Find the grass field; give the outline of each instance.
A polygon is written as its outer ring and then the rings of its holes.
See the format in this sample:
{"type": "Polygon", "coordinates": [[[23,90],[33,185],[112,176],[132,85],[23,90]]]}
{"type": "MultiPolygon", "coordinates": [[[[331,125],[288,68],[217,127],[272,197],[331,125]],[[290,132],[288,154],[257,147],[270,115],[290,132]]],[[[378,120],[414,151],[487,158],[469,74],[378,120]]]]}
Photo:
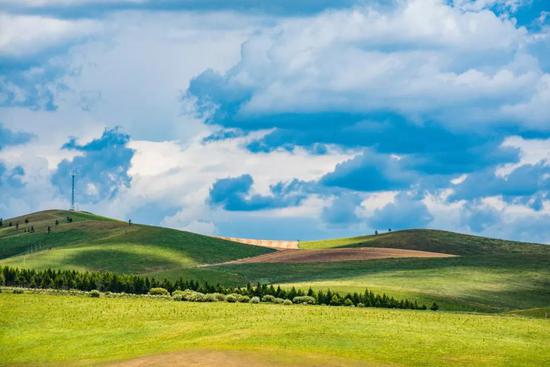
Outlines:
{"type": "MultiPolygon", "coordinates": [[[[142,298],[136,299],[26,294],[17,295],[0,292],[0,348],[0,366],[108,366],[112,362],[147,356],[155,360],[171,360],[170,365],[178,365],[175,361],[186,362],[190,359],[219,359],[217,365],[280,366],[356,366],[544,366],[550,364],[550,320],[507,315],[485,315],[447,312],[409,311],[318,306],[286,306],[262,304],[192,303],[142,298]]],[[[131,362],[121,366],[138,366],[131,362]]]]}
{"type": "Polygon", "coordinates": [[[274,251],[268,248],[239,244],[196,234],[158,227],[135,225],[83,212],[72,212],[51,210],[8,220],[21,223],[19,231],[7,226],[8,219],[0,230],[0,265],[42,269],[49,268],[88,270],[103,270],[173,279],[181,277],[231,286],[242,286],[249,282],[273,283],[288,287],[332,289],[341,292],[361,292],[367,287],[378,293],[386,293],[394,297],[414,299],[427,304],[436,301],[445,309],[490,312],[496,312],[545,307],[550,306],[550,246],[492,239],[434,230],[412,230],[392,232],[378,235],[300,243],[300,247],[306,249],[376,247],[429,251],[459,255],[451,258],[416,259],[412,258],[324,263],[271,264],[261,263],[201,267],[202,264],[213,264],[270,253],[274,251]],[[35,228],[35,233],[23,232],[25,217],[35,228]],[[74,223],[65,223],[67,214],[74,219],[74,223]],[[46,231],[48,225],[52,226],[52,234],[46,231]],[[57,227],[53,224],[56,219],[61,223],[57,227]]]}
{"type": "MultiPolygon", "coordinates": [[[[221,262],[268,253],[275,250],[266,248],[239,244],[207,236],[164,228],[140,225],[135,224],[130,226],[126,223],[86,213],[51,210],[9,220],[14,226],[0,228],[0,264],[41,269],[50,268],[71,269],[97,271],[101,270],[154,276],[159,274],[173,278],[190,269],[194,269],[196,265],[221,262]],[[32,226],[36,229],[34,233],[24,232],[24,228],[32,226]],[[73,218],[73,223],[66,223],[66,216],[73,218]],[[16,221],[20,223],[19,231],[15,229],[16,221]],[[47,234],[48,225],[53,230],[47,234]],[[29,220],[29,225],[24,223],[25,218],[29,220]],[[55,220],[59,221],[60,225],[55,225],[55,220]]],[[[220,271],[206,269],[202,272],[202,278],[215,281],[220,271]]]]}

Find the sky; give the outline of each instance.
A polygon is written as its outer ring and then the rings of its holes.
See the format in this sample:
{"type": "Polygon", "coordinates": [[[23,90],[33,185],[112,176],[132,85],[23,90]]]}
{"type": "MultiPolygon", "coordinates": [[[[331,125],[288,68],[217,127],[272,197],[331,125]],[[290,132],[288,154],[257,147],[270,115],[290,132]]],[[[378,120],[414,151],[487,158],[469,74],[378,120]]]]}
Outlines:
{"type": "Polygon", "coordinates": [[[545,0],[339,0],[304,1],[202,0],[0,0],[0,216],[5,218],[43,209],[70,207],[71,174],[76,171],[76,208],[112,217],[208,234],[254,238],[303,240],[357,235],[411,228],[434,228],[516,240],[550,243],[550,3],[545,0]]]}

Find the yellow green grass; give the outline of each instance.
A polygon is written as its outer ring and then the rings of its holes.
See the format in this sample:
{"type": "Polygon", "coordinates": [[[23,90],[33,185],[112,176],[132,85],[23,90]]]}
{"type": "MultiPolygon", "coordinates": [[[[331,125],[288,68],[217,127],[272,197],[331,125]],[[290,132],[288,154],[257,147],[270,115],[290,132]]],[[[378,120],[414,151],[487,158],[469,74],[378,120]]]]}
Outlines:
{"type": "MultiPolygon", "coordinates": [[[[273,251],[267,248],[238,244],[207,236],[172,229],[126,223],[86,213],[51,210],[4,221],[4,227],[0,229],[0,264],[41,269],[50,268],[98,271],[106,271],[175,278],[186,272],[197,273],[196,265],[222,262],[240,258],[254,256],[273,251]],[[34,227],[35,233],[25,232],[30,225],[34,227]],[[66,223],[67,215],[74,219],[73,223],[66,223]],[[15,222],[19,222],[19,230],[15,229],[15,222]],[[11,220],[13,227],[6,227],[11,220]],[[55,225],[55,220],[59,220],[59,225],[55,225]],[[24,224],[26,219],[30,220],[28,224],[24,224]],[[49,225],[51,232],[46,232],[49,225]]],[[[205,269],[200,277],[215,281],[220,271],[205,269]]],[[[243,281],[239,278],[233,281],[243,281]]]]}
{"type": "Polygon", "coordinates": [[[133,299],[92,298],[80,296],[63,296],[28,294],[17,294],[0,293],[0,366],[91,366],[113,361],[182,350],[214,350],[256,352],[279,357],[290,356],[295,363],[308,360],[324,361],[326,366],[333,359],[364,363],[368,366],[543,366],[550,364],[550,320],[525,318],[517,316],[487,315],[443,312],[370,309],[318,306],[294,306],[215,303],[190,303],[141,298],[133,299]]]}
{"type": "Polygon", "coordinates": [[[445,259],[398,259],[308,264],[255,264],[225,265],[202,267],[203,264],[215,264],[230,260],[259,255],[274,250],[230,242],[215,238],[171,229],[126,223],[88,213],[50,210],[4,221],[4,227],[0,229],[0,265],[41,269],[51,268],[114,272],[175,279],[180,277],[228,286],[244,286],[248,282],[270,283],[290,287],[331,289],[341,292],[362,292],[366,288],[400,298],[407,298],[428,304],[435,301],[447,310],[460,310],[497,312],[550,306],[550,246],[507,241],[433,230],[412,230],[391,232],[378,235],[300,243],[301,248],[362,247],[389,247],[449,253],[459,256],[445,259]],[[21,223],[19,231],[7,226],[8,221],[21,223]],[[35,233],[24,232],[24,226],[35,226],[35,233]],[[74,223],[66,223],[65,216],[72,216],[74,223]],[[51,226],[52,232],[47,234],[47,226],[51,226]],[[25,217],[30,220],[28,225],[24,224],[25,217]],[[54,225],[56,218],[60,224],[54,225]]]}

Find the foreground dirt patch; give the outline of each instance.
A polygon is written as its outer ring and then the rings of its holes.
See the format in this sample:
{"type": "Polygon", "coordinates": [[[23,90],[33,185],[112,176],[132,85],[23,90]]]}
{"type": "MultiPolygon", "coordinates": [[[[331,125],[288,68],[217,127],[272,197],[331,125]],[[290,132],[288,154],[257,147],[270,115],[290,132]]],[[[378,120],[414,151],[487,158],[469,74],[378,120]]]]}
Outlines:
{"type": "Polygon", "coordinates": [[[174,367],[217,367],[221,366],[226,367],[287,367],[291,366],[322,367],[367,367],[367,365],[358,362],[339,359],[306,358],[302,357],[280,356],[276,357],[266,353],[259,353],[228,351],[188,351],[172,353],[143,357],[137,359],[105,365],[107,367],[163,367],[167,366],[174,367]]]}
{"type": "Polygon", "coordinates": [[[392,258],[432,258],[453,257],[454,255],[433,252],[388,248],[341,248],[339,249],[305,250],[283,250],[276,252],[248,258],[235,260],[227,263],[228,264],[265,263],[304,263],[327,262],[335,262],[365,260],[392,258]]]}

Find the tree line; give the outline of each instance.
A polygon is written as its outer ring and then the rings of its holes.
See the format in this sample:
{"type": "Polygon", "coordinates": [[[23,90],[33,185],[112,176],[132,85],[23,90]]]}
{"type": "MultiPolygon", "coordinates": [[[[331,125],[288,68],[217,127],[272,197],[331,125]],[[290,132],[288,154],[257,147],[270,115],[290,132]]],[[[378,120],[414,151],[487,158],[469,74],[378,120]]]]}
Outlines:
{"type": "MultiPolygon", "coordinates": [[[[23,269],[5,266],[0,268],[0,285],[16,287],[51,289],[74,289],[84,291],[98,290],[104,292],[138,294],[147,294],[153,288],[163,288],[172,293],[179,291],[190,290],[202,293],[218,293],[226,295],[235,294],[251,297],[257,297],[272,296],[277,298],[293,300],[297,297],[312,297],[316,304],[336,306],[357,306],[406,309],[426,309],[426,305],[420,305],[415,301],[405,299],[399,300],[386,294],[378,295],[367,289],[362,293],[354,293],[340,294],[336,292],[310,289],[306,291],[293,287],[289,289],[259,283],[254,285],[249,282],[246,287],[225,287],[220,284],[212,285],[207,282],[201,283],[195,280],[186,280],[181,278],[173,282],[166,279],[162,280],[134,275],[117,274],[109,272],[81,272],[73,270],[59,270],[49,269],[45,270],[23,269]]],[[[434,310],[438,308],[435,302],[430,309],[434,310]]]]}

